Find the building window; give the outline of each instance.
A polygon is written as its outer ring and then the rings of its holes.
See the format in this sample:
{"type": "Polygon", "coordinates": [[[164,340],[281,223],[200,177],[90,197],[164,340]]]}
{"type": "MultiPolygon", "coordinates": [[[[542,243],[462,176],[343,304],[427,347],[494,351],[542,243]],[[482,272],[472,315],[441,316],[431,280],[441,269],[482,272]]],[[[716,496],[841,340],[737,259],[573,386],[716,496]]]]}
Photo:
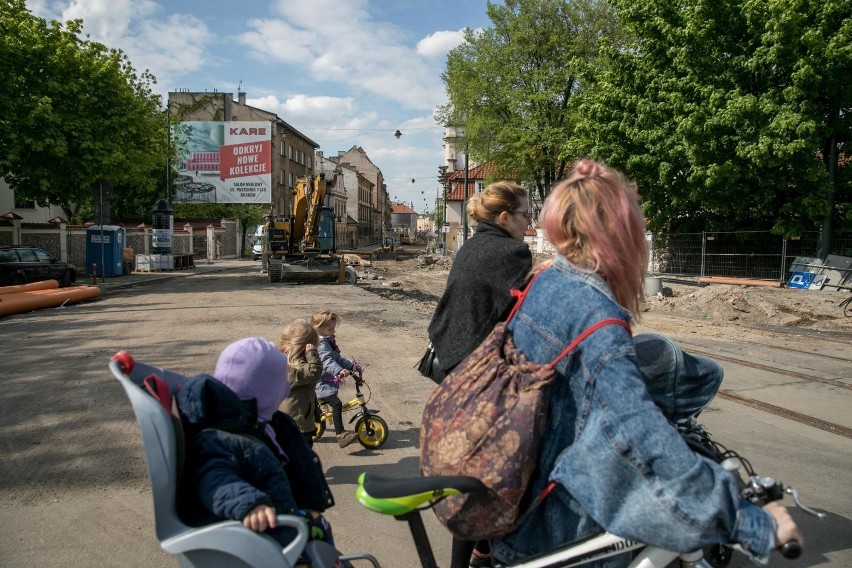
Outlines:
{"type": "Polygon", "coordinates": [[[16,198],[14,204],[14,208],[19,209],[35,209],[36,205],[35,200],[20,200],[16,198]]]}
{"type": "Polygon", "coordinates": [[[279,173],[279,181],[277,182],[281,185],[284,185],[284,180],[285,174],[283,170],[280,170],[279,173]]]}
{"type": "Polygon", "coordinates": [[[311,169],[312,167],[312,160],[310,155],[308,155],[307,160],[307,165],[308,169],[311,169]]]}
{"type": "Polygon", "coordinates": [[[285,144],[283,141],[279,141],[279,154],[280,156],[284,156],[285,154],[285,144]]]}
{"type": "Polygon", "coordinates": [[[485,184],[483,181],[479,181],[478,183],[477,181],[476,189],[478,193],[480,193],[484,190],[485,186],[485,184]]]}
{"type": "Polygon", "coordinates": [[[293,149],[292,145],[288,145],[289,159],[292,160],[293,160],[293,149]]]}
{"type": "Polygon", "coordinates": [[[288,184],[291,189],[294,187],[294,183],[293,174],[291,171],[289,174],[288,172],[288,184]]]}

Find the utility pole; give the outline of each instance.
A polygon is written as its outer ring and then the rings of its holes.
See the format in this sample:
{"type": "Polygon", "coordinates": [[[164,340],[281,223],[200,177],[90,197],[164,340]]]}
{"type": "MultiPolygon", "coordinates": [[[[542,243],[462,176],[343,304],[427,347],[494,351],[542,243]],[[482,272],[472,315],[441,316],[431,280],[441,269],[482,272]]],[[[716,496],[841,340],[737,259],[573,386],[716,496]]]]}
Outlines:
{"type": "Polygon", "coordinates": [[[461,212],[463,223],[462,245],[466,242],[468,229],[468,217],[466,212],[468,188],[468,158],[467,147],[465,147],[464,164],[464,184],[462,205],[461,212]]]}

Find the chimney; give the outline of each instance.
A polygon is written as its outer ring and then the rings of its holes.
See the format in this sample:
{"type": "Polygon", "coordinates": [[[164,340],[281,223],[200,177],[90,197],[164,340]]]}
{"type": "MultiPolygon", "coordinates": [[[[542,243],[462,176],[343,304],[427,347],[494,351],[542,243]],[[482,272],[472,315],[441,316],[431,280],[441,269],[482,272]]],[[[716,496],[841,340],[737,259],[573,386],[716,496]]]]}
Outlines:
{"type": "Polygon", "coordinates": [[[244,92],[238,92],[238,104],[242,105],[246,105],[246,93],[244,92]]]}

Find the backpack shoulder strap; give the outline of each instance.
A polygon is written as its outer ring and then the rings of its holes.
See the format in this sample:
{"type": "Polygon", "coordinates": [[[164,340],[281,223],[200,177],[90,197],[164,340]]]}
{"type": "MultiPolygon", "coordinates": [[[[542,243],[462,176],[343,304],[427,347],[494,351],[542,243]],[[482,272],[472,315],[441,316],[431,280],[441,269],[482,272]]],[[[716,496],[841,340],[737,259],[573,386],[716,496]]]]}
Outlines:
{"type": "Polygon", "coordinates": [[[598,329],[607,325],[619,325],[625,328],[628,333],[632,335],[629,325],[626,321],[618,318],[606,318],[592,325],[584,331],[562,351],[558,357],[551,362],[548,366],[552,368],[556,366],[560,360],[566,356],[591,334],[598,329]]]}
{"type": "MultiPolygon", "coordinates": [[[[554,367],[578,345],[592,333],[601,327],[608,325],[619,325],[625,328],[632,337],[632,333],[629,324],[624,320],[617,318],[606,318],[594,324],[581,333],[576,339],[561,352],[562,353],[547,366],[554,367]]],[[[506,320],[507,325],[518,311],[529,292],[535,279],[542,273],[539,271],[529,280],[522,290],[512,289],[510,292],[512,297],[516,298],[516,302],[512,310],[506,320]]]]}
{"type": "Polygon", "coordinates": [[[541,271],[533,275],[531,279],[527,283],[522,290],[512,288],[510,291],[511,296],[516,299],[515,304],[510,313],[505,321],[508,324],[518,311],[520,308],[535,280],[541,273],[541,271]]]}

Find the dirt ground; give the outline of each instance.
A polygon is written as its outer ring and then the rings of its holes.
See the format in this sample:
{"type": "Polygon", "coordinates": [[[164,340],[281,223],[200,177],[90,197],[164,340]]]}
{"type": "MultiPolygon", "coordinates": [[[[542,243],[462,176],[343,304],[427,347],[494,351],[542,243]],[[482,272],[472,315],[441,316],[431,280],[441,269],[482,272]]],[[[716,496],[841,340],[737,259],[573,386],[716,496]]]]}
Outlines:
{"type": "MultiPolygon", "coordinates": [[[[735,337],[740,329],[747,326],[752,332],[793,331],[848,335],[852,342],[852,317],[845,316],[841,302],[852,297],[852,293],[844,291],[815,291],[784,288],[714,284],[704,286],[686,280],[672,281],[663,279],[663,291],[646,298],[644,316],[675,316],[696,322],[717,324],[728,336],[735,337]]],[[[444,290],[452,261],[448,258],[419,256],[402,260],[377,260],[360,264],[357,269],[361,278],[359,285],[388,299],[410,303],[419,311],[431,314],[444,290]]]]}

